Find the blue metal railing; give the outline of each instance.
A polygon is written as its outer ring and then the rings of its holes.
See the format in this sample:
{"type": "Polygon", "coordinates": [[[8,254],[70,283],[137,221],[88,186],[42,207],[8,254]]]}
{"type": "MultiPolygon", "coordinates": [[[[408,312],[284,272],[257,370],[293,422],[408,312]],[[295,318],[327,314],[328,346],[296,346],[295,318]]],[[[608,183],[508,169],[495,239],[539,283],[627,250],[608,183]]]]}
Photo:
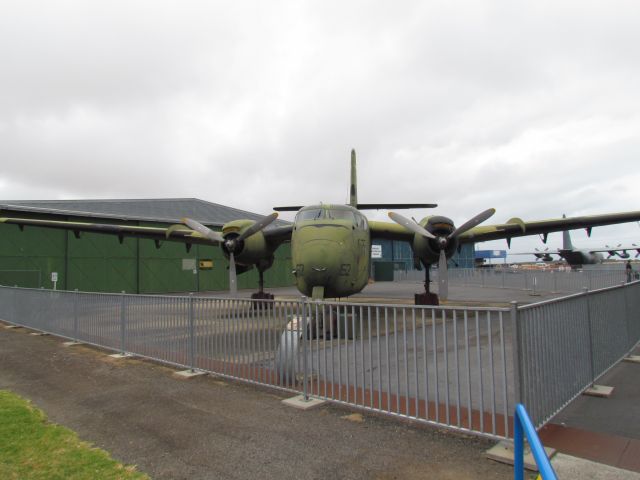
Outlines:
{"type": "Polygon", "coordinates": [[[514,480],[524,480],[524,435],[526,435],[530,448],[532,452],[542,480],[557,480],[556,474],[548,458],[541,442],[525,408],[522,404],[517,404],[514,417],[514,480]]]}

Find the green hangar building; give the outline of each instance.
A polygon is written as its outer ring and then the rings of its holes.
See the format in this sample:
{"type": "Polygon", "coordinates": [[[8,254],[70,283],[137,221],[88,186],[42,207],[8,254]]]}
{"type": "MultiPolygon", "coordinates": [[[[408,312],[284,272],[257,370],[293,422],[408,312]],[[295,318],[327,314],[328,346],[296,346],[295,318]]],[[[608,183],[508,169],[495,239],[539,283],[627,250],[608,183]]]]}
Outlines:
{"type": "MultiPolygon", "coordinates": [[[[75,232],[49,228],[0,224],[0,285],[53,288],[55,280],[57,289],[103,292],[151,293],[216,291],[228,289],[228,262],[219,247],[195,244],[187,251],[185,244],[177,242],[156,242],[150,239],[124,238],[122,243],[117,236],[94,233],[81,233],[77,239],[75,232]]],[[[0,201],[0,216],[47,219],[68,220],[72,221],[150,226],[167,226],[178,223],[182,217],[192,218],[218,231],[226,222],[238,219],[258,220],[260,215],[197,199],[174,199],[19,201],[0,201]]],[[[265,287],[293,285],[290,246],[287,242],[276,251],[273,266],[265,272],[265,287]]],[[[258,271],[254,269],[238,277],[238,288],[258,288],[258,271]]],[[[287,223],[276,220],[275,226],[287,223]]]]}

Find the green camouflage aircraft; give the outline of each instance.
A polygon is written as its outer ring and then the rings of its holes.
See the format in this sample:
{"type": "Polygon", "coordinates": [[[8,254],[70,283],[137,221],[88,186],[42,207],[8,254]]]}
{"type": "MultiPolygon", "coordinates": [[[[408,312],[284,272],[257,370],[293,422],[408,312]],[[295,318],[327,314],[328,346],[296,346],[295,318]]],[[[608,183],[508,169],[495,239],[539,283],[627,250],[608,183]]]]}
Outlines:
{"type": "Polygon", "coordinates": [[[293,224],[277,227],[267,228],[279,215],[275,212],[259,221],[240,219],[228,222],[219,233],[192,219],[184,218],[181,224],[164,228],[19,218],[0,218],[0,223],[14,224],[23,229],[26,225],[71,230],[79,238],[81,232],[94,232],[115,235],[122,241],[125,236],[154,239],[158,248],[163,240],[184,242],[188,249],[194,244],[218,244],[229,261],[229,280],[231,294],[237,293],[236,275],[255,267],[259,270],[259,291],[252,298],[274,298],[263,291],[263,272],[272,266],[275,250],[286,241],[291,243],[293,271],[299,292],[315,299],[345,297],[360,292],[368,283],[371,259],[371,240],[388,239],[408,242],[411,246],[416,264],[421,263],[425,268],[425,292],[416,296],[416,304],[438,304],[438,297],[429,291],[429,266],[437,263],[439,267],[439,298],[445,300],[448,295],[447,261],[462,244],[499,239],[505,239],[510,243],[511,238],[529,235],[542,235],[545,242],[548,233],[584,227],[590,236],[592,227],[640,220],[640,211],[524,222],[521,218],[513,218],[502,224],[479,226],[496,212],[493,208],[487,209],[456,228],[452,220],[443,216],[428,216],[417,222],[390,211],[389,216],[393,222],[369,221],[359,210],[375,209],[432,208],[436,204],[360,204],[357,199],[356,158],[352,149],[350,199],[348,206],[324,204],[310,206],[276,207],[276,211],[298,211],[293,224]]]}

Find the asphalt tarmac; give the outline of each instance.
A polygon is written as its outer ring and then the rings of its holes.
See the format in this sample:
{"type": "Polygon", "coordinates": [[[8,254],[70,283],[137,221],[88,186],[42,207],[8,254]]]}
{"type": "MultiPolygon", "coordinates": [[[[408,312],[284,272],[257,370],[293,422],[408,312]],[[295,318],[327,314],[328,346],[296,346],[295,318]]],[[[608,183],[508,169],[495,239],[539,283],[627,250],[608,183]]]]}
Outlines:
{"type": "MultiPolygon", "coordinates": [[[[442,305],[467,305],[506,306],[514,300],[523,305],[566,295],[562,293],[543,292],[534,294],[529,290],[514,288],[463,286],[450,284],[449,289],[449,299],[442,305]]],[[[375,282],[368,285],[359,293],[352,295],[343,301],[348,302],[368,302],[385,304],[392,303],[414,304],[414,293],[424,293],[424,282],[406,280],[393,282],[375,282]]],[[[276,288],[268,288],[268,292],[275,295],[276,299],[300,299],[302,295],[295,287],[280,287],[276,288]]],[[[200,292],[193,295],[200,296],[209,296],[225,298],[230,297],[229,293],[224,291],[216,291],[214,292],[200,292]]],[[[249,298],[255,291],[251,289],[239,290],[235,298],[249,298]]],[[[432,284],[431,290],[437,293],[437,286],[432,284]]]]}

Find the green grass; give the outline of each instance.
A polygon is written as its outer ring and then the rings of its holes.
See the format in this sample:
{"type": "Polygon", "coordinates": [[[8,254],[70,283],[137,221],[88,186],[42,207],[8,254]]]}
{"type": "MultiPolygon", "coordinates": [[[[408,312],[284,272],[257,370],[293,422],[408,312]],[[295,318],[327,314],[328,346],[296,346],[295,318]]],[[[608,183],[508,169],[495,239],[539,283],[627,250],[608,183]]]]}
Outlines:
{"type": "Polygon", "coordinates": [[[150,479],[147,475],[135,471],[135,467],[127,467],[110,458],[108,453],[80,440],[74,432],[66,428],[48,423],[45,414],[20,397],[8,391],[0,390],[0,480],[37,480],[121,479],[150,479]]]}

